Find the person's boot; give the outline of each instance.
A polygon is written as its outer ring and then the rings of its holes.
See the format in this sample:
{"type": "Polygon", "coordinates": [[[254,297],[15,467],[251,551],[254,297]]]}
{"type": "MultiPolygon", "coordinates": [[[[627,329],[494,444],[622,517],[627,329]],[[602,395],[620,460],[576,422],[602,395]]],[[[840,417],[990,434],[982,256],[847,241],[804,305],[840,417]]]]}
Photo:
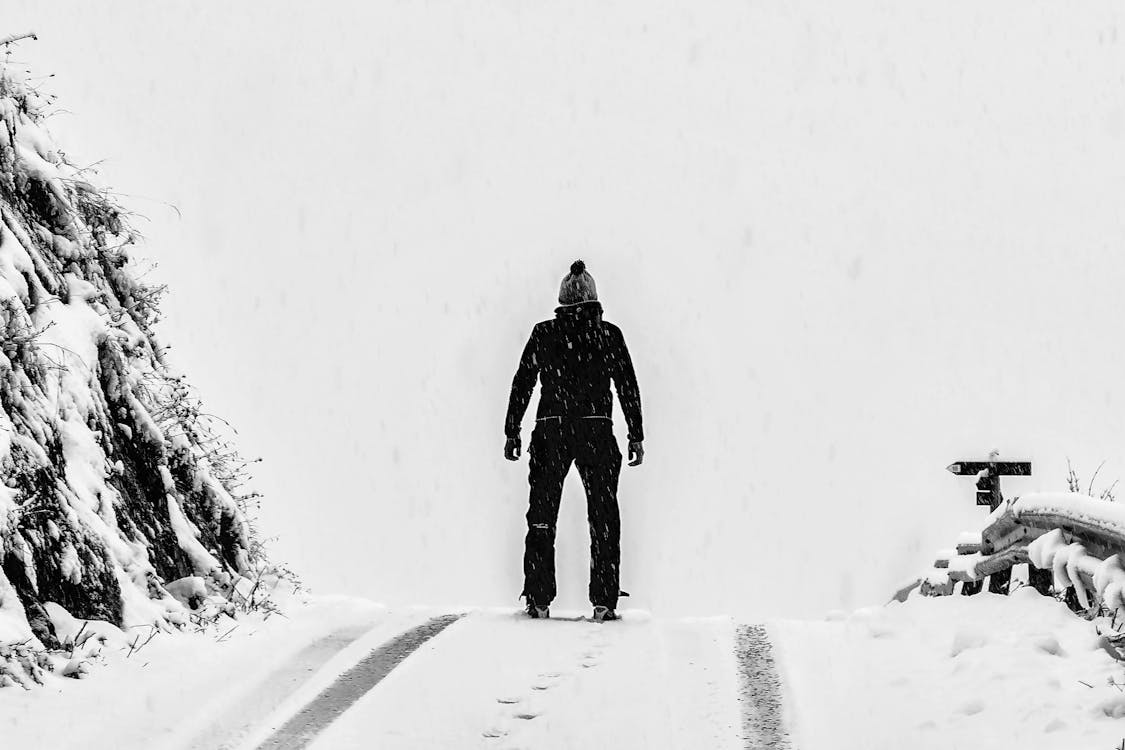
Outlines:
{"type": "Polygon", "coordinates": [[[619,619],[614,609],[601,605],[597,605],[594,607],[593,620],[600,623],[600,622],[617,620],[619,619]]]}
{"type": "Polygon", "coordinates": [[[526,612],[529,618],[534,619],[549,619],[549,606],[536,604],[529,598],[526,603],[526,612]]]}

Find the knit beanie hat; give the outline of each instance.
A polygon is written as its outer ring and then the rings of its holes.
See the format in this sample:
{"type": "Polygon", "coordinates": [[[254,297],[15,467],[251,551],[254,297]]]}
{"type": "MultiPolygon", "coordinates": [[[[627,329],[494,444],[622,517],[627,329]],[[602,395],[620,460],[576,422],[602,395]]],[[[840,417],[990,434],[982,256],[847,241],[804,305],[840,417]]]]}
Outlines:
{"type": "Polygon", "coordinates": [[[581,260],[577,260],[571,265],[570,272],[562,281],[559,294],[559,303],[563,305],[572,305],[597,300],[596,286],[593,278],[585,269],[585,263],[581,260]]]}

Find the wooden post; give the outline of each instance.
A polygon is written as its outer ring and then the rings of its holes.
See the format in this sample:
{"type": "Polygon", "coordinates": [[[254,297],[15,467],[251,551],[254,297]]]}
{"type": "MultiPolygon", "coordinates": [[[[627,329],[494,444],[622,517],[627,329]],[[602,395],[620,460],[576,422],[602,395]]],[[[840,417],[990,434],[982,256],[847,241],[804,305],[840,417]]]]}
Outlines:
{"type": "Polygon", "coordinates": [[[989,592],[991,593],[1007,595],[1009,592],[1011,573],[1011,567],[1006,569],[989,575],[989,592]]]}
{"type": "MultiPolygon", "coordinates": [[[[1028,562],[1029,576],[1029,584],[1041,594],[1049,596],[1051,587],[1053,583],[1053,573],[1049,570],[1041,570],[1028,562]]],[[[1068,596],[1073,596],[1073,588],[1068,589],[1068,596]]]]}
{"type": "MultiPolygon", "coordinates": [[[[976,495],[976,505],[988,506],[991,512],[999,508],[1003,501],[1003,497],[1000,486],[1000,476],[1027,476],[1031,474],[1031,463],[1025,462],[995,461],[991,456],[989,461],[959,461],[948,466],[947,470],[958,476],[978,475],[976,495]]],[[[994,593],[1007,594],[1010,586],[1011,568],[994,573],[989,576],[989,592],[994,593]]],[[[982,581],[966,582],[962,585],[962,595],[974,595],[982,589],[982,581]]]]}

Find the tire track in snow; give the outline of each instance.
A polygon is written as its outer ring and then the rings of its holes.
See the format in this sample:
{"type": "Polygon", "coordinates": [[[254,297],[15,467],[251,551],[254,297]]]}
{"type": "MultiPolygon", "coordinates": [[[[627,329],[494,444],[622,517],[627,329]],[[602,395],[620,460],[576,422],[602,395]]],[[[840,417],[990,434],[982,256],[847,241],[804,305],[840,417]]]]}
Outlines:
{"type": "Polygon", "coordinates": [[[766,628],[761,625],[739,625],[736,634],[736,647],[740,670],[740,693],[743,705],[743,738],[746,750],[790,750],[791,744],[784,725],[780,683],[766,628]]]}
{"type": "Polygon", "coordinates": [[[462,617],[462,614],[451,614],[434,618],[399,635],[377,648],[346,672],[292,717],[259,746],[257,750],[298,750],[305,747],[325,728],[361,698],[418,648],[462,617]]]}
{"type": "Polygon", "coordinates": [[[263,719],[286,698],[297,689],[326,662],[372,629],[374,623],[369,622],[340,628],[308,644],[260,682],[248,696],[230,708],[187,746],[191,750],[227,750],[238,746],[241,740],[263,719]]]}

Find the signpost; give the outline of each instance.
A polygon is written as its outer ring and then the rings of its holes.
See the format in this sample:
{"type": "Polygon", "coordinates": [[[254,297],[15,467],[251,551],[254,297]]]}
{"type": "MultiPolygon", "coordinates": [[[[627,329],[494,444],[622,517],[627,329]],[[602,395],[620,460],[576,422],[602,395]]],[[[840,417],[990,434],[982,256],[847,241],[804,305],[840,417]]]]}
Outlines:
{"type": "Polygon", "coordinates": [[[976,505],[988,506],[994,511],[1002,501],[999,479],[1002,476],[1031,476],[1031,462],[1005,461],[959,461],[949,465],[946,469],[957,476],[978,476],[976,505]]]}
{"type": "MultiPolygon", "coordinates": [[[[1030,476],[1032,472],[1031,462],[1025,461],[1010,461],[989,460],[985,461],[956,461],[945,468],[956,476],[977,476],[976,502],[977,506],[988,506],[993,512],[1001,505],[1003,498],[1000,487],[1000,476],[1030,476]]],[[[1010,569],[989,576],[989,591],[993,593],[1007,593],[1010,581],[1010,569]]],[[[1030,568],[1029,576],[1032,584],[1041,591],[1045,581],[1048,587],[1051,573],[1030,568]]],[[[980,592],[982,585],[982,581],[969,581],[962,584],[962,594],[970,595],[980,592]]]]}

